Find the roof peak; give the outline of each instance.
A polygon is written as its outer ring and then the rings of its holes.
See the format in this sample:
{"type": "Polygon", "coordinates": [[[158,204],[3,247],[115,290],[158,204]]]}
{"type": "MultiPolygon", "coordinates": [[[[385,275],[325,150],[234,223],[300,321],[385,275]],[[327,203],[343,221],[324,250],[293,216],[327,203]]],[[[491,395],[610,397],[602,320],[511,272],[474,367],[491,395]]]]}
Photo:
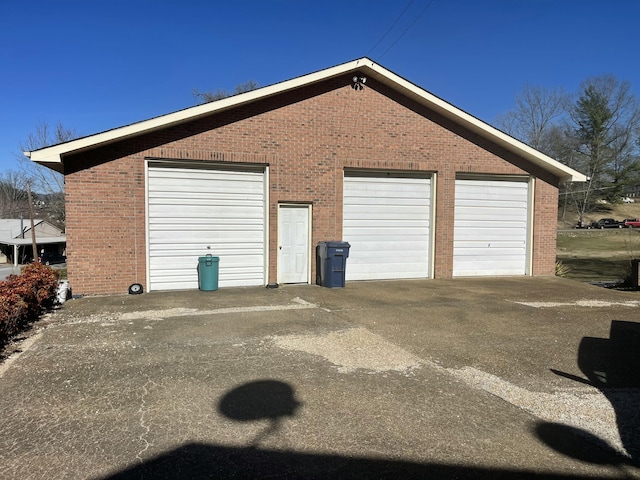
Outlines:
{"type": "Polygon", "coordinates": [[[86,151],[156,130],[183,123],[224,110],[233,108],[320,82],[356,71],[360,71],[364,74],[395,90],[459,125],[520,156],[558,177],[562,181],[585,181],[586,177],[580,173],[538,151],[414,84],[366,57],[362,57],[357,59],[281,82],[212,102],[194,106],[146,120],[37,150],[23,153],[32,160],[60,172],[64,171],[63,160],[66,155],[86,151]]]}

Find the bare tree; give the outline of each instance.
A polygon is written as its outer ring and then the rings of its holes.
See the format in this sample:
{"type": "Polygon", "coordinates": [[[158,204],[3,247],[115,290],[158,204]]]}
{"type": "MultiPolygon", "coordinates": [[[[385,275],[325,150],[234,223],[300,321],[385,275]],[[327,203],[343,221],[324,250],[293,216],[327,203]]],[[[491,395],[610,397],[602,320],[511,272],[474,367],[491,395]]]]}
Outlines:
{"type": "MultiPolygon", "coordinates": [[[[21,172],[33,187],[44,214],[48,216],[50,221],[63,229],[66,221],[64,199],[64,178],[62,174],[33,162],[22,155],[19,158],[21,172]]],[[[30,133],[20,147],[22,151],[32,151],[72,140],[78,136],[74,130],[66,128],[60,123],[52,127],[46,123],[41,123],[36,126],[34,132],[30,133]]]]}
{"type": "Polygon", "coordinates": [[[541,87],[526,85],[521,93],[516,96],[516,104],[513,110],[499,116],[495,123],[506,132],[534,148],[544,152],[548,146],[545,142],[551,128],[566,115],[566,108],[569,96],[561,89],[545,89],[541,87]]]}
{"type": "Polygon", "coordinates": [[[28,217],[28,202],[26,189],[27,185],[27,179],[25,175],[20,172],[12,170],[8,170],[0,174],[0,218],[24,218],[28,217]]]}
{"type": "MultiPolygon", "coordinates": [[[[571,129],[569,122],[564,120],[560,123],[554,124],[549,127],[543,136],[542,143],[545,153],[556,160],[576,170],[581,171],[581,166],[577,160],[577,156],[578,143],[569,133],[571,129]]],[[[569,205],[576,206],[574,196],[580,191],[586,188],[584,183],[565,182],[559,186],[559,209],[560,218],[564,219],[569,205]]]]}
{"type": "Polygon", "coordinates": [[[198,104],[208,103],[239,94],[254,90],[258,88],[258,84],[254,80],[250,80],[245,83],[237,85],[234,91],[230,92],[223,89],[219,89],[214,92],[210,91],[202,92],[196,89],[193,89],[192,94],[197,100],[198,104]]]}
{"type": "Polygon", "coordinates": [[[539,87],[526,86],[516,98],[515,109],[496,118],[497,125],[511,135],[567,165],[587,175],[589,181],[579,184],[563,184],[560,190],[560,205],[563,213],[569,201],[574,205],[582,223],[585,214],[594,208],[600,199],[617,202],[630,186],[636,186],[640,181],[640,108],[628,82],[620,82],[610,74],[585,80],[582,85],[580,92],[573,100],[561,89],[543,89],[539,87]]]}

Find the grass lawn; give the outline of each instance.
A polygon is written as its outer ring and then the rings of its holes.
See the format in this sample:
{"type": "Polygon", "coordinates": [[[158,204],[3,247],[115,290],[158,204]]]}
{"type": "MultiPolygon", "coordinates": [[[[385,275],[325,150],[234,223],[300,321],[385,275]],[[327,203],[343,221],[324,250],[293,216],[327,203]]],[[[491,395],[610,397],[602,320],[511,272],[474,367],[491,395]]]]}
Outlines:
{"type": "Polygon", "coordinates": [[[609,281],[623,281],[628,278],[631,272],[631,260],[640,258],[640,229],[611,229],[609,230],[583,230],[559,231],[557,237],[557,259],[570,270],[564,277],[586,282],[609,281]]]}

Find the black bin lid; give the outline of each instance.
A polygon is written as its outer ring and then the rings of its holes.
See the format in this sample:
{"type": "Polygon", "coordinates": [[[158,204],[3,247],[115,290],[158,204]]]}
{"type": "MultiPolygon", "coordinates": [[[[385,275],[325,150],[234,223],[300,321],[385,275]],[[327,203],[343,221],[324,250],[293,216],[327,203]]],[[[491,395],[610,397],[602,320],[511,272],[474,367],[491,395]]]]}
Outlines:
{"type": "Polygon", "coordinates": [[[327,247],[328,248],[350,248],[350,244],[348,242],[344,241],[323,241],[318,243],[320,244],[318,245],[323,245],[327,247]]]}

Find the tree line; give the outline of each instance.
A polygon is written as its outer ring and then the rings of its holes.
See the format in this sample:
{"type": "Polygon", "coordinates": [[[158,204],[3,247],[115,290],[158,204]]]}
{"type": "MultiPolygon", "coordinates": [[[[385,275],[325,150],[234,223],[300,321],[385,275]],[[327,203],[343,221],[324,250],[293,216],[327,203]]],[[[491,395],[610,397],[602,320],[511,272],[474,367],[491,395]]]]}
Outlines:
{"type": "MultiPolygon", "coordinates": [[[[64,231],[66,222],[64,198],[64,179],[63,175],[29,160],[21,154],[16,155],[18,168],[6,170],[0,174],[0,218],[29,218],[30,212],[27,190],[31,189],[33,193],[32,199],[33,209],[38,217],[47,220],[64,231]]],[[[66,128],[60,123],[53,127],[41,122],[27,137],[20,145],[21,152],[35,150],[71,140],[78,136],[74,130],[66,128]]]]}
{"type": "Polygon", "coordinates": [[[610,74],[586,79],[576,94],[571,94],[559,89],[547,89],[526,85],[517,97],[514,108],[497,119],[498,127],[523,142],[587,176],[588,180],[584,183],[567,183],[560,186],[559,204],[561,217],[568,208],[573,208],[581,221],[602,202],[617,203],[640,187],[640,104],[629,82],[619,80],[610,74]]]}
{"type": "MultiPolygon", "coordinates": [[[[29,184],[34,193],[33,201],[36,214],[64,230],[66,221],[64,197],[64,179],[63,175],[29,160],[23,154],[16,155],[18,168],[8,170],[0,174],[0,218],[29,218],[29,204],[27,192],[29,184]]],[[[53,127],[46,123],[40,123],[35,128],[20,145],[20,152],[36,150],[75,139],[79,136],[76,131],[68,128],[60,122],[53,127]]],[[[237,85],[233,91],[219,89],[215,91],[201,91],[193,89],[192,94],[198,104],[213,102],[227,97],[247,92],[258,88],[258,84],[252,80],[237,85]]]]}

